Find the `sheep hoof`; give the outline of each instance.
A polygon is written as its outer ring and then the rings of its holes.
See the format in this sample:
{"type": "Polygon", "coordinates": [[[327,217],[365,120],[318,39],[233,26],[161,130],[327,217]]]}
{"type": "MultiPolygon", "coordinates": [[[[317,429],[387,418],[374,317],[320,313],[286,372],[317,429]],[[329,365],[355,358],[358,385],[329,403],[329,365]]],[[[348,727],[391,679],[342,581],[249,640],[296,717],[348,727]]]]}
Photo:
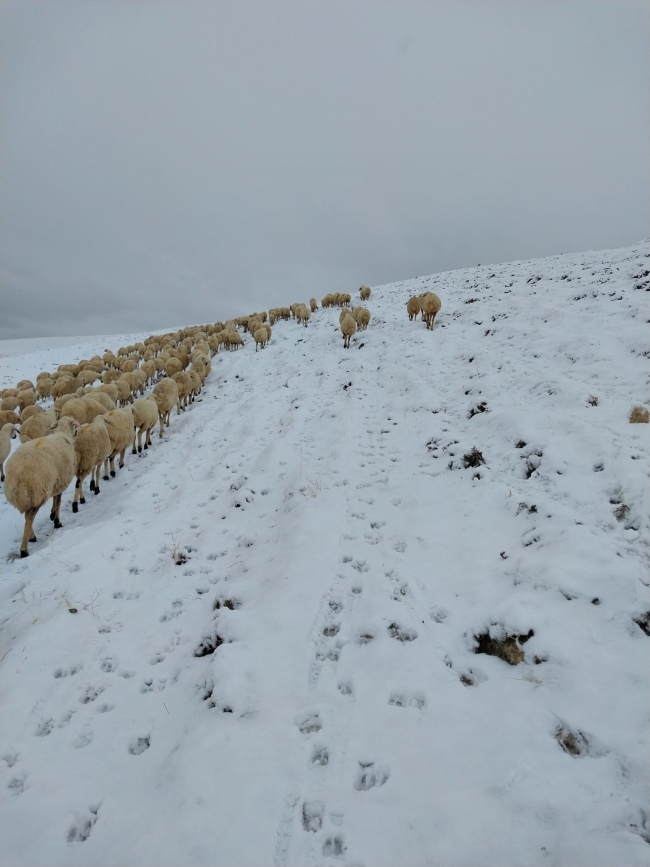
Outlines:
{"type": "Polygon", "coordinates": [[[55,521],[55,515],[53,511],[50,514],[50,519],[51,521],[55,521]]]}
{"type": "Polygon", "coordinates": [[[90,490],[93,491],[95,487],[95,482],[92,480],[91,479],[90,486],[90,490]]]}
{"type": "Polygon", "coordinates": [[[63,526],[59,520],[57,518],[54,525],[55,529],[59,529],[63,527],[63,526]]]}
{"type": "Polygon", "coordinates": [[[102,477],[104,481],[108,481],[110,476],[106,475],[102,477]]]}
{"type": "MultiPolygon", "coordinates": [[[[73,501],[72,508],[73,513],[77,513],[78,511],[78,503],[73,501]]],[[[54,518],[53,520],[55,520],[54,518]]]]}
{"type": "Polygon", "coordinates": [[[95,495],[98,495],[100,493],[100,489],[96,486],[95,485],[94,491],[95,495]]]}
{"type": "Polygon", "coordinates": [[[147,448],[148,450],[148,446],[146,443],[144,446],[145,451],[147,448]]]}
{"type": "Polygon", "coordinates": [[[81,499],[80,497],[79,503],[85,505],[86,502],[84,497],[82,497],[81,499]]]}
{"type": "Polygon", "coordinates": [[[117,476],[116,475],[115,471],[113,470],[110,471],[110,476],[113,477],[117,476]]]}
{"type": "Polygon", "coordinates": [[[137,453],[135,448],[132,449],[132,454],[136,454],[137,453]]]}
{"type": "MultiPolygon", "coordinates": [[[[142,448],[140,445],[138,448],[138,453],[141,453],[142,452],[142,448]]],[[[146,444],[145,447],[146,449],[146,444]]]]}
{"type": "Polygon", "coordinates": [[[28,551],[21,550],[20,553],[20,557],[23,558],[27,557],[29,556],[28,551]]]}

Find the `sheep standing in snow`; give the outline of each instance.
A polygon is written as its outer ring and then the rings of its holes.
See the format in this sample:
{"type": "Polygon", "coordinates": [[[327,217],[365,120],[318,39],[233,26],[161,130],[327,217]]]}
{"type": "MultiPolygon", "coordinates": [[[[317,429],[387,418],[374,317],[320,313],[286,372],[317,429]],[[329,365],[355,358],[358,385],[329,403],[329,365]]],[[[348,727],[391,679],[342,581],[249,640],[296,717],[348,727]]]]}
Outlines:
{"type": "Polygon", "coordinates": [[[126,449],[132,444],[135,432],[132,407],[111,411],[103,416],[108,426],[108,433],[111,443],[111,452],[105,467],[103,478],[107,481],[109,477],[106,470],[110,464],[110,476],[115,478],[115,458],[119,453],[119,469],[123,468],[126,449]]]}
{"type": "Polygon", "coordinates": [[[417,316],[421,310],[420,300],[417,296],[412,296],[407,303],[407,310],[409,321],[417,320],[417,316]]]}
{"type": "Polygon", "coordinates": [[[132,453],[136,454],[136,435],[137,437],[137,452],[142,453],[142,436],[145,435],[144,447],[145,451],[151,444],[151,430],[155,429],[159,419],[158,406],[154,396],[150,395],[149,397],[135,401],[132,407],[132,411],[134,424],[134,436],[132,449],[132,453]]]}
{"type": "Polygon", "coordinates": [[[0,430],[0,481],[4,482],[5,478],[4,471],[4,463],[8,456],[11,450],[11,440],[16,438],[18,429],[16,425],[9,423],[4,425],[0,430]]]}
{"type": "Polygon", "coordinates": [[[371,288],[367,286],[361,286],[359,292],[360,290],[360,296],[361,300],[367,300],[370,298],[371,292],[371,288]]]}
{"type": "Polygon", "coordinates": [[[311,298],[310,301],[310,308],[312,313],[319,309],[318,308],[317,302],[315,298],[311,298]]]}
{"type": "Polygon", "coordinates": [[[435,318],[441,307],[441,303],[440,299],[435,293],[427,292],[420,298],[420,302],[423,318],[426,322],[427,329],[429,330],[433,328],[435,318]]]}
{"type": "Polygon", "coordinates": [[[36,405],[32,405],[25,408],[21,413],[21,423],[23,423],[33,416],[45,412],[42,406],[36,405]]]}
{"type": "Polygon", "coordinates": [[[0,410],[0,427],[4,426],[5,424],[9,423],[17,425],[21,425],[21,419],[15,411],[0,410]]]}
{"type": "Polygon", "coordinates": [[[156,384],[152,392],[158,408],[160,427],[159,437],[163,438],[163,429],[165,425],[169,427],[171,410],[175,404],[177,407],[177,414],[180,414],[180,403],[177,384],[173,379],[165,378],[156,384]]]}
{"type": "Polygon", "coordinates": [[[356,333],[357,325],[354,319],[347,310],[340,321],[340,328],[344,338],[344,348],[349,348],[351,337],[356,333]]]}
{"type": "Polygon", "coordinates": [[[59,516],[62,495],[74,476],[76,461],[74,442],[78,427],[77,421],[69,417],[60,420],[51,436],[43,437],[21,445],[11,456],[7,462],[6,470],[5,493],[8,502],[26,517],[20,552],[21,557],[28,557],[28,542],[36,541],[33,531],[33,523],[40,508],[52,497],[51,517],[56,528],[62,527],[59,516]]]}
{"type": "Polygon", "coordinates": [[[72,506],[73,512],[78,512],[79,503],[85,504],[85,499],[83,491],[83,482],[87,476],[91,475],[90,487],[96,495],[100,493],[99,483],[100,469],[102,463],[106,464],[112,450],[111,440],[109,435],[106,421],[104,416],[97,416],[91,423],[82,425],[79,429],[74,441],[76,458],[75,472],[76,478],[74,496],[72,506]]]}
{"type": "Polygon", "coordinates": [[[357,324],[359,330],[366,330],[371,318],[370,312],[366,308],[360,307],[353,310],[353,317],[357,324]]]}

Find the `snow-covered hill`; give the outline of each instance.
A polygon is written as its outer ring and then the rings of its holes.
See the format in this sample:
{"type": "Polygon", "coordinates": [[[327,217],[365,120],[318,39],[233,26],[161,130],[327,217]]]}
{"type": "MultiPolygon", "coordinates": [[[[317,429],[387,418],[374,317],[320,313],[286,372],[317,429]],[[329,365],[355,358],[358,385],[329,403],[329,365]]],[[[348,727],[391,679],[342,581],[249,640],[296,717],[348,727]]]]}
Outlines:
{"type": "MultiPolygon", "coordinates": [[[[650,242],[634,247],[457,271],[373,288],[370,327],[344,352],[336,310],[320,310],[305,330],[293,322],[277,323],[267,350],[218,354],[202,398],[142,457],[127,456],[127,467],[75,516],[66,496],[60,533],[39,513],[30,558],[16,561],[23,519],[2,500],[2,863],[8,867],[83,867],[359,865],[638,867],[650,863],[648,667],[650,425],[627,423],[631,405],[650,401],[650,242]],[[443,306],[432,333],[406,318],[405,301],[428,287],[440,295],[443,306]],[[515,666],[485,653],[502,641],[515,666]]],[[[3,385],[123,342],[113,335],[68,348],[41,348],[35,341],[3,361],[3,385]]]]}

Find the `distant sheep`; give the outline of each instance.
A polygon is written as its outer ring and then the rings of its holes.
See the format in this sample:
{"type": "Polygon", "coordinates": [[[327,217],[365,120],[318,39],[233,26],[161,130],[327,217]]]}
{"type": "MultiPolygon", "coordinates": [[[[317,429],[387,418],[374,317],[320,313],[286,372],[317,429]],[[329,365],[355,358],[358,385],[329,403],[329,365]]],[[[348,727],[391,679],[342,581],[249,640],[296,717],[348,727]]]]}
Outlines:
{"type": "Polygon", "coordinates": [[[309,304],[310,302],[310,308],[312,313],[318,310],[318,307],[317,302],[315,298],[311,298],[309,304]]]}
{"type": "Polygon", "coordinates": [[[344,338],[344,348],[349,348],[351,337],[357,332],[357,325],[353,317],[348,312],[346,316],[345,314],[340,322],[340,328],[344,338]]]}
{"type": "Polygon", "coordinates": [[[100,403],[91,399],[90,397],[85,397],[81,398],[74,398],[66,402],[60,414],[60,418],[67,417],[73,417],[80,425],[89,423],[98,415],[102,415],[106,412],[106,408],[100,403]]]}
{"type": "Polygon", "coordinates": [[[419,313],[420,313],[421,309],[420,299],[416,296],[412,296],[407,303],[407,310],[409,321],[416,320],[419,313]]]}
{"type": "Polygon", "coordinates": [[[361,286],[359,292],[360,290],[360,296],[361,300],[366,300],[370,298],[371,292],[371,288],[367,286],[361,286]]]}
{"type": "Polygon", "coordinates": [[[433,328],[435,318],[441,307],[441,303],[440,299],[435,293],[427,292],[421,297],[420,302],[423,317],[426,322],[427,329],[429,330],[433,328]]]}
{"type": "Polygon", "coordinates": [[[23,423],[29,419],[29,418],[44,412],[43,406],[36,405],[32,405],[25,408],[21,413],[21,423],[23,423]]]}
{"type": "Polygon", "coordinates": [[[28,543],[36,541],[33,531],[34,520],[40,508],[52,497],[51,518],[56,528],[62,527],[59,517],[62,494],[70,483],[74,475],[76,464],[74,440],[79,426],[73,418],[60,419],[52,436],[43,437],[21,445],[10,457],[6,466],[5,495],[9,503],[26,517],[20,552],[21,557],[28,557],[28,543]]]}
{"type": "Polygon", "coordinates": [[[256,347],[256,353],[259,348],[264,348],[268,340],[268,335],[266,327],[260,324],[256,331],[254,332],[253,336],[255,341],[256,347]]]}
{"type": "Polygon", "coordinates": [[[650,423],[650,412],[647,408],[640,406],[635,406],[632,410],[629,417],[629,423],[650,423]]]}
{"type": "Polygon", "coordinates": [[[0,481],[5,482],[4,463],[9,455],[11,450],[11,440],[16,438],[18,430],[16,425],[10,423],[3,425],[0,429],[0,481]]]}
{"type": "Polygon", "coordinates": [[[356,308],[353,317],[357,324],[359,330],[366,330],[371,318],[370,312],[365,308],[356,308]]]}

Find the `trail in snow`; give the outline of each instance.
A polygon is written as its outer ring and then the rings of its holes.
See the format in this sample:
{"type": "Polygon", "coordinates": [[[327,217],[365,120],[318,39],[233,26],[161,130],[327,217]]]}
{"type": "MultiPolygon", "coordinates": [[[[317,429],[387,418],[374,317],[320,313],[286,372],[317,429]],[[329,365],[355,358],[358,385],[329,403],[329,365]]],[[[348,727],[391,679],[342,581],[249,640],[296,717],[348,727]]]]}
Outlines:
{"type": "MultiPolygon", "coordinates": [[[[648,541],[648,426],[627,423],[630,406],[647,400],[649,243],[629,248],[452,272],[372,289],[370,326],[344,352],[335,309],[316,312],[307,327],[277,322],[269,348],[216,355],[203,395],[146,454],[136,457],[75,516],[64,497],[65,529],[56,535],[41,516],[32,557],[7,562],[20,537],[22,518],[2,502],[3,808],[3,863],[10,865],[356,865],[646,865],[649,853],[647,758],[648,636],[637,623],[650,608],[648,541]],[[475,652],[479,634],[527,636],[520,666],[475,652]],[[444,303],[433,332],[407,320],[405,301],[428,287],[444,303]],[[484,462],[466,469],[463,457],[479,450],[484,462]]],[[[7,359],[2,383],[52,367],[55,348],[7,359]]],[[[92,353],[122,339],[99,338],[78,347],[79,358],[92,353]]]]}

